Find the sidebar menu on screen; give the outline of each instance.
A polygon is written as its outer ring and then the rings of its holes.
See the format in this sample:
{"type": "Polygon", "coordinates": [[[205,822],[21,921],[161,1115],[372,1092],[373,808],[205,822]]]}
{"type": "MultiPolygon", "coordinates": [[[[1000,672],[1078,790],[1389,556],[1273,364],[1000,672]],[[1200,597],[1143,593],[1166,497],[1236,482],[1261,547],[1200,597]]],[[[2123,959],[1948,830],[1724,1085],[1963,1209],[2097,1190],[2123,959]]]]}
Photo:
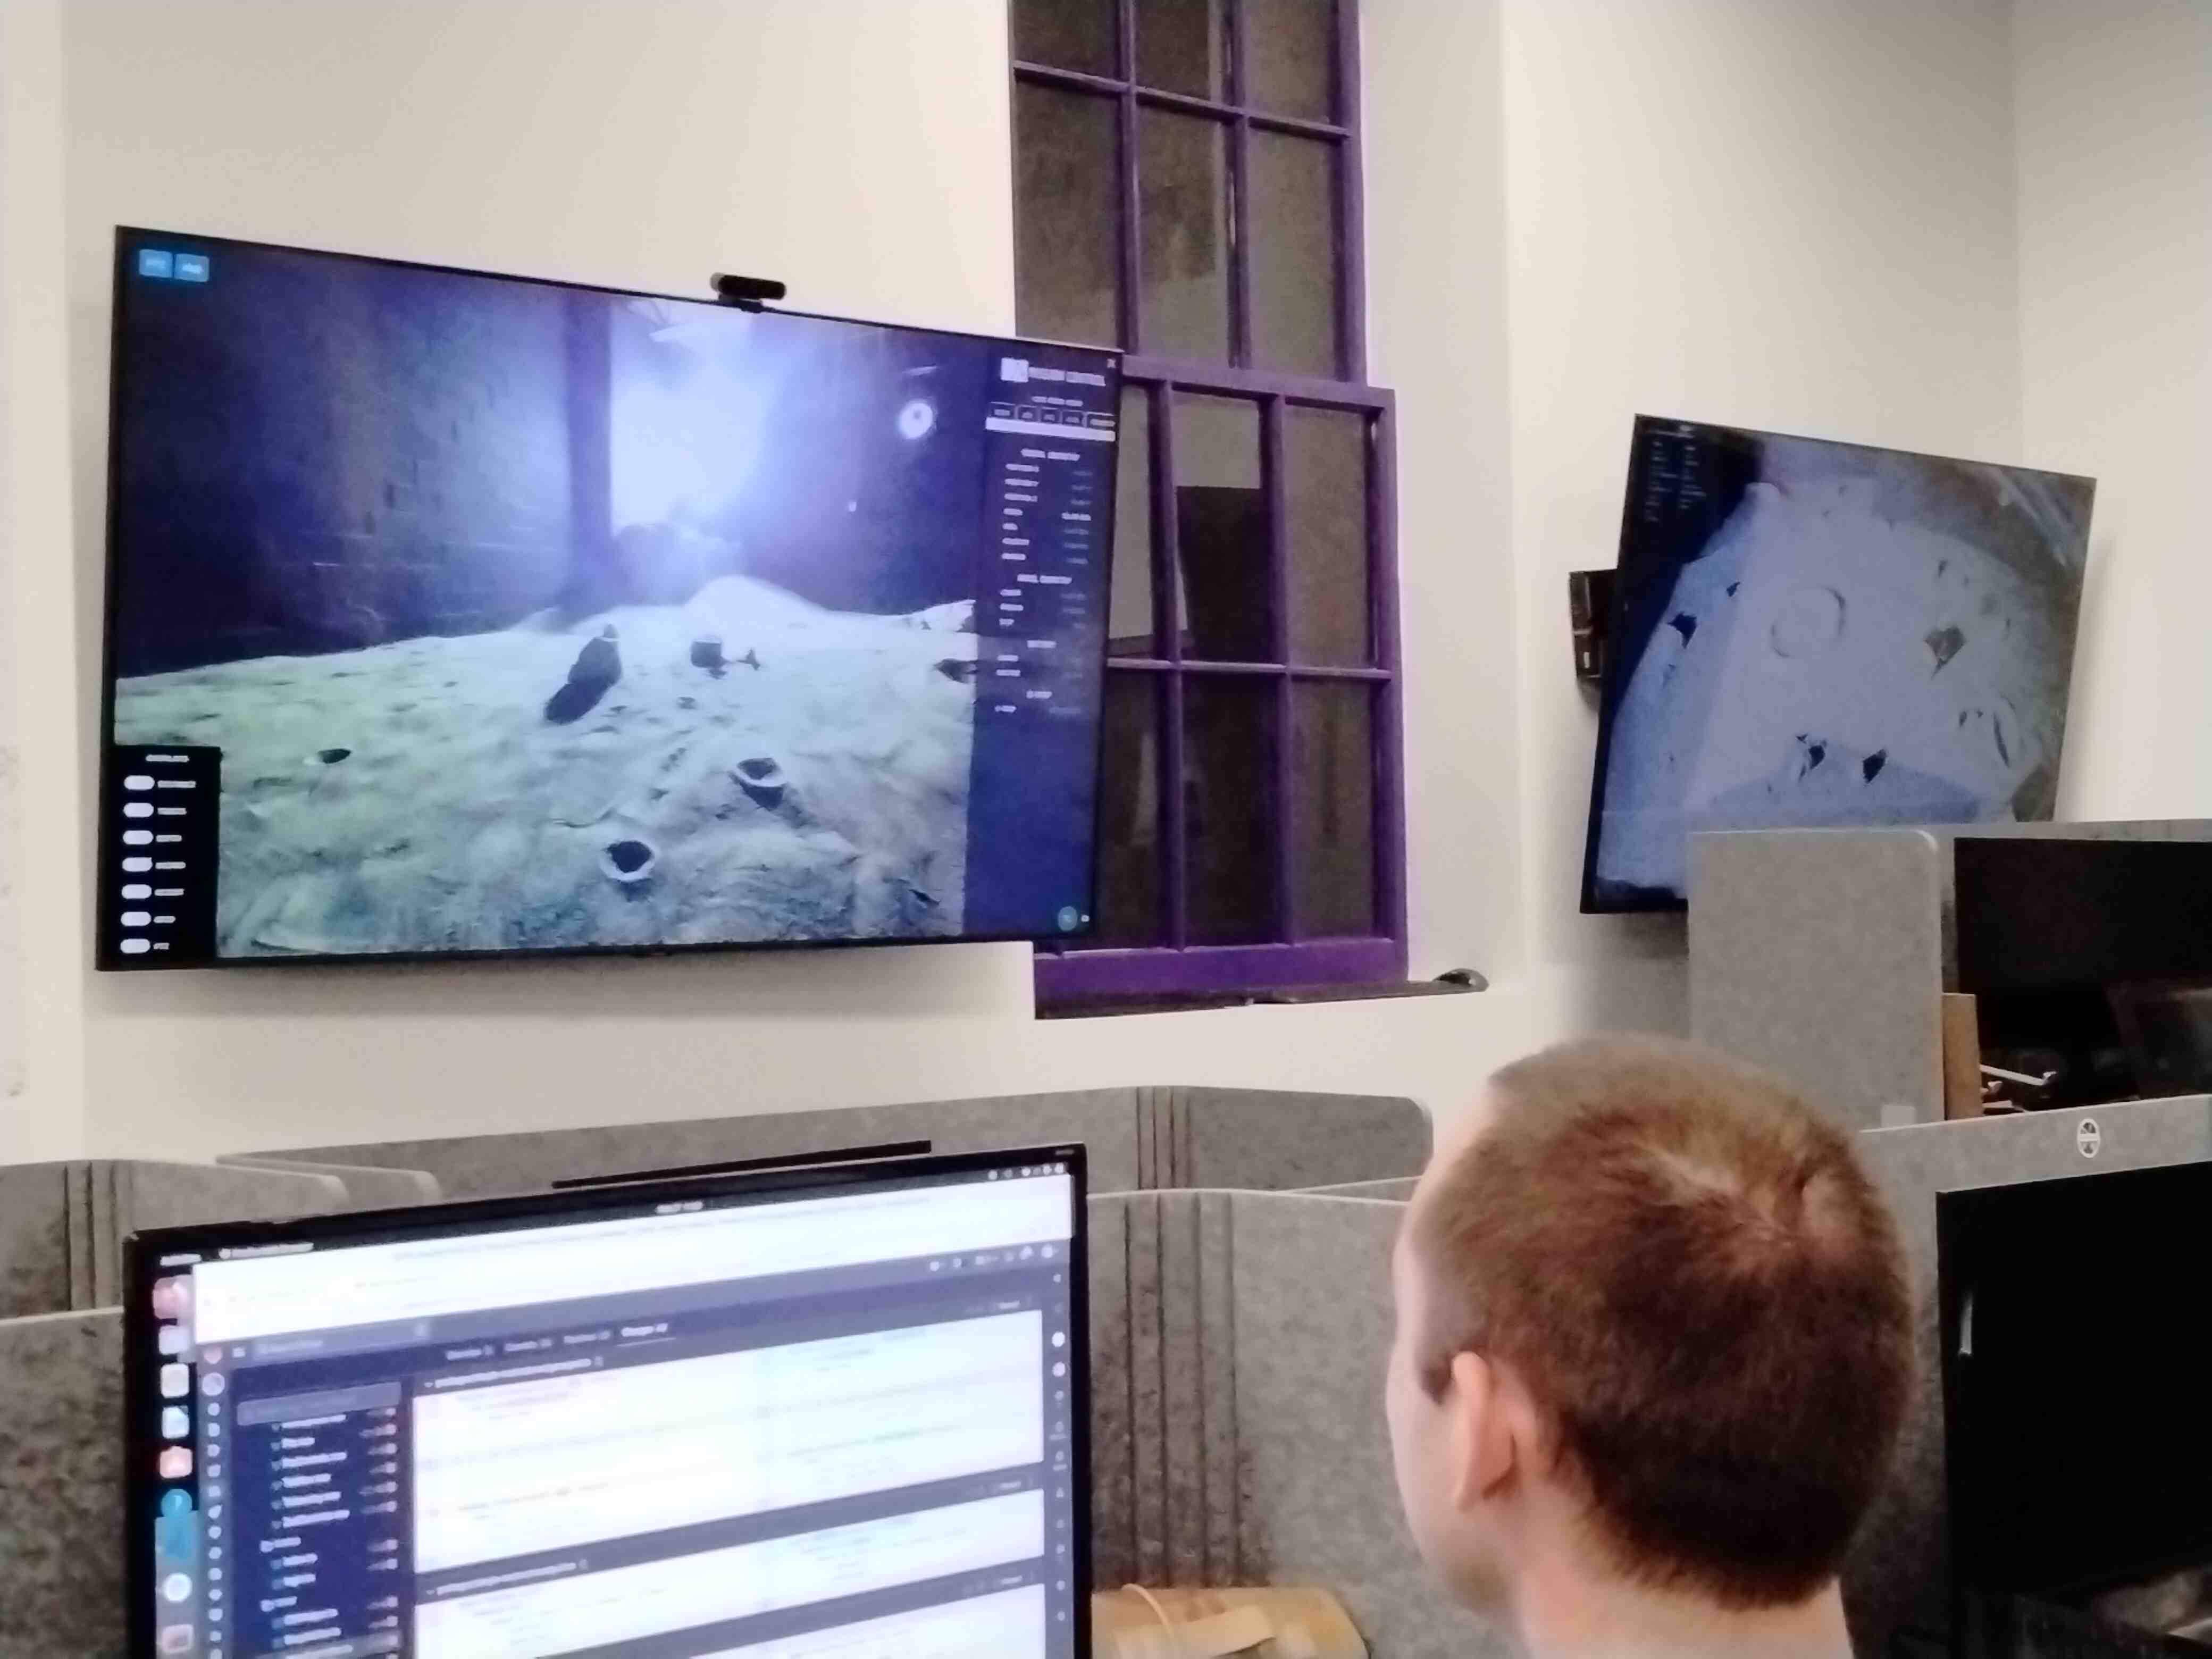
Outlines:
{"type": "Polygon", "coordinates": [[[1113,361],[1089,353],[1030,347],[1026,356],[1001,355],[994,367],[986,416],[985,543],[979,568],[975,763],[971,790],[969,916],[970,932],[1072,935],[1091,923],[1091,852],[1105,613],[1115,477],[1118,379],[1113,361]]]}

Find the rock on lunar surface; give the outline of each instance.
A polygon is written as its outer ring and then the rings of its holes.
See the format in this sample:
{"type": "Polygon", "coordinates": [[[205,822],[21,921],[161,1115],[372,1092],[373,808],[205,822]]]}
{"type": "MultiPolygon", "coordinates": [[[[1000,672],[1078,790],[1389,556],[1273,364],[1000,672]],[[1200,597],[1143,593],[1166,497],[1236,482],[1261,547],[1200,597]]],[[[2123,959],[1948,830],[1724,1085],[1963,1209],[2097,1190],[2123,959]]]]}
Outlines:
{"type": "Polygon", "coordinates": [[[763,583],[719,579],[682,605],[625,607],[561,629],[540,624],[459,638],[425,638],[317,658],[268,658],[118,683],[116,741],[216,744],[224,751],[217,933],[227,954],[385,952],[951,935],[963,926],[973,688],[932,671],[951,651],[972,658],[975,639],[896,618],[827,611],[763,583]],[[565,724],[548,724],[543,702],[611,627],[620,635],[620,687],[565,724]],[[760,671],[714,679],[691,664],[691,644],[708,634],[761,641],[760,671]],[[655,849],[647,883],[617,882],[601,868],[606,848],[629,839],[655,849]],[[773,808],[732,781],[739,762],[773,757],[787,792],[773,808]],[[343,765],[320,762],[331,732],[347,737],[343,765]]]}

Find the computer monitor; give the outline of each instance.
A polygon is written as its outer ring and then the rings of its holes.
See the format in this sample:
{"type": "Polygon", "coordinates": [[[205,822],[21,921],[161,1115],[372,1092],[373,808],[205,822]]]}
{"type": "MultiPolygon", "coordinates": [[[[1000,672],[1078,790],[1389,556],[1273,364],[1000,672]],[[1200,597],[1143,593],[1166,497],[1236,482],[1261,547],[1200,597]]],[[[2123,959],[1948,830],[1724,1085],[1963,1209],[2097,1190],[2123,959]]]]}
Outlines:
{"type": "Polygon", "coordinates": [[[117,240],[97,963],[118,970],[291,961],[1074,937],[1091,927],[1097,767],[1119,404],[1117,353],[726,305],[159,231],[123,229],[117,240]]]}
{"type": "MultiPolygon", "coordinates": [[[[2205,1410],[2203,1367],[2191,1340],[2197,1310],[2190,1287],[2212,1212],[2212,1164],[2194,1162],[1941,1193],[1936,1206],[1948,1511],[1957,1653],[1972,1655],[2191,1653],[2212,1638],[2212,1510],[2203,1500],[2212,1474],[2212,1416],[2205,1410]],[[2078,1619],[2139,1633],[2137,1641],[2050,1639],[2078,1619]],[[2042,1626],[2045,1640],[2019,1639],[2042,1626]]],[[[2119,1139],[2107,1121],[2101,1144],[2111,1157],[2119,1139]]]]}
{"type": "Polygon", "coordinates": [[[2033,821],[2053,814],[2094,486],[2090,478],[1698,422],[1639,416],[1634,423],[1585,847],[1582,908],[1586,912],[1682,909],[1688,901],[1690,836],[1705,830],[2033,821]]]}
{"type": "Polygon", "coordinates": [[[1083,1148],[1056,1146],[270,1223],[239,1223],[141,1233],[126,1244],[127,1557],[133,1653],[205,1659],[533,1659],[561,1654],[646,1659],[1002,1656],[1004,1659],[1081,1659],[1087,1652],[1087,1373],[1083,1148]]]}

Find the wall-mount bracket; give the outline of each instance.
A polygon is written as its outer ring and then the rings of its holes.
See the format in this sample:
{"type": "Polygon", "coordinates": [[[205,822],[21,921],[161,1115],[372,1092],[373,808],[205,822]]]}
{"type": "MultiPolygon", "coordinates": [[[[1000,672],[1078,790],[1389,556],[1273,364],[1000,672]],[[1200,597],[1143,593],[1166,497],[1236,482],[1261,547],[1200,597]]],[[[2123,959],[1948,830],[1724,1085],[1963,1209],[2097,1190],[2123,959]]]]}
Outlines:
{"type": "Polygon", "coordinates": [[[1595,687],[1603,684],[1613,611],[1616,572],[1609,568],[1572,571],[1568,574],[1570,614],[1576,677],[1580,684],[1595,687]]]}

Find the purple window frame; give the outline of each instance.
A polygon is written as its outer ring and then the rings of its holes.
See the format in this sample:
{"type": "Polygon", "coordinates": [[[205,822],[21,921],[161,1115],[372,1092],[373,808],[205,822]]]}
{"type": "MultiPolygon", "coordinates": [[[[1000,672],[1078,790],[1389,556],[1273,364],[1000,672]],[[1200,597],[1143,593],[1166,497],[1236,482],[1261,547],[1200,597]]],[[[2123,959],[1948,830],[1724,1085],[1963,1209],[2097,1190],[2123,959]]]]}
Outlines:
{"type": "Polygon", "coordinates": [[[1249,14],[1243,0],[1225,0],[1234,48],[1227,100],[1162,91],[1137,85],[1134,0],[1117,0],[1119,78],[1017,60],[1009,66],[1012,93],[1025,82],[1113,99],[1118,103],[1118,313],[1125,381],[1151,398],[1152,566],[1158,658],[1109,658],[1108,673],[1158,675],[1164,692],[1161,750],[1164,943],[1131,947],[1041,946],[1035,966],[1041,1005],[1100,997],[1217,993],[1402,981],[1407,972],[1401,672],[1395,529],[1395,396],[1366,384],[1357,0],[1336,0],[1334,121],[1272,114],[1241,101],[1249,14]],[[1172,443],[1174,398],[1180,392],[1243,398],[1260,409],[1275,637],[1272,663],[1205,661],[1184,656],[1172,443]],[[1271,678],[1277,687],[1273,911],[1279,938],[1272,942],[1204,945],[1189,941],[1183,757],[1185,687],[1207,676],[1271,678]],[[1136,143],[1138,110],[1151,106],[1209,117],[1228,128],[1231,225],[1230,365],[1146,355],[1143,349],[1136,143]],[[1289,536],[1281,465],[1285,410],[1296,406],[1354,412],[1366,418],[1367,595],[1373,662],[1363,667],[1297,665],[1289,652],[1289,536]],[[1336,379],[1251,368],[1248,166],[1255,129],[1326,141],[1336,148],[1336,379]],[[1310,936],[1299,927],[1287,810],[1291,787],[1293,686],[1315,681],[1373,685],[1373,934],[1310,936]]]}

